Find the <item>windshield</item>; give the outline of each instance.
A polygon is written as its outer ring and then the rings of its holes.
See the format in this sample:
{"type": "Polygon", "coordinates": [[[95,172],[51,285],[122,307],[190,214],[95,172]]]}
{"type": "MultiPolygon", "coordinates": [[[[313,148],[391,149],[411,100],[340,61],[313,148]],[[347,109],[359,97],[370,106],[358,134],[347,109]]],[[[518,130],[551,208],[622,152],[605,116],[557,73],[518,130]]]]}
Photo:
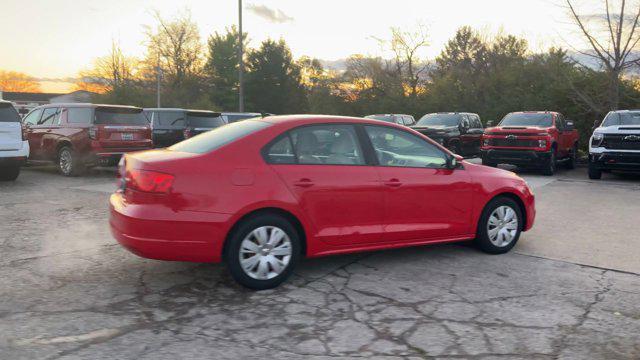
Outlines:
{"type": "Polygon", "coordinates": [[[416,126],[434,126],[432,125],[441,126],[457,126],[462,115],[456,114],[427,114],[422,117],[416,124],[416,126]]]}
{"type": "Polygon", "coordinates": [[[98,107],[95,112],[95,124],[125,125],[148,125],[148,121],[141,109],[131,108],[109,107],[98,107]]]}
{"type": "Polygon", "coordinates": [[[0,122],[20,122],[20,117],[14,107],[9,103],[0,103],[0,122]]]}
{"type": "Polygon", "coordinates": [[[393,123],[394,122],[393,117],[392,115],[369,115],[364,118],[384,121],[393,123]]]}
{"type": "Polygon", "coordinates": [[[189,126],[196,127],[215,128],[224,125],[224,121],[221,116],[216,116],[217,114],[208,113],[188,112],[187,115],[187,122],[189,126]]]}
{"type": "Polygon", "coordinates": [[[506,115],[498,125],[499,126],[525,126],[546,127],[550,127],[553,125],[552,114],[548,113],[511,113],[506,115]]]}
{"type": "Polygon", "coordinates": [[[628,112],[622,113],[610,112],[606,117],[603,123],[603,127],[611,126],[624,125],[640,125],[640,112],[628,112]]]}
{"type": "Polygon", "coordinates": [[[237,140],[238,139],[265,128],[272,125],[266,122],[251,120],[247,120],[225,125],[193,137],[169,147],[168,150],[203,154],[214,150],[222,146],[237,140]]]}

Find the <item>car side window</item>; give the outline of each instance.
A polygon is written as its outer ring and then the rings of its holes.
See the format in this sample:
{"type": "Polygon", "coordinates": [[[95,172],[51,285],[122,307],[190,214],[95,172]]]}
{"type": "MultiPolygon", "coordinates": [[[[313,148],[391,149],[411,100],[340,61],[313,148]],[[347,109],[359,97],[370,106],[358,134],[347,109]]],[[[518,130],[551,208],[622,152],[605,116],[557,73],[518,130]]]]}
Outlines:
{"type": "Polygon", "coordinates": [[[465,128],[469,129],[471,125],[470,124],[469,117],[467,115],[463,115],[461,121],[462,126],[465,128]]]}
{"type": "Polygon", "coordinates": [[[446,153],[427,141],[407,132],[387,127],[373,126],[364,126],[375,151],[379,164],[383,166],[408,167],[442,168],[446,168],[447,158],[446,153]]]}
{"type": "Polygon", "coordinates": [[[350,165],[364,165],[365,161],[363,153],[357,139],[355,128],[350,125],[340,125],[327,124],[323,125],[305,126],[292,130],[290,133],[293,148],[299,164],[350,165]]]}
{"type": "Polygon", "coordinates": [[[291,141],[291,138],[287,133],[274,143],[270,145],[267,149],[265,154],[267,162],[273,164],[296,164],[296,158],[293,149],[293,145],[291,141]]]}
{"type": "Polygon", "coordinates": [[[26,116],[23,121],[26,125],[36,125],[40,119],[42,113],[42,109],[38,109],[33,111],[26,116]]]}
{"type": "Polygon", "coordinates": [[[92,120],[93,109],[85,107],[70,107],[72,108],[65,109],[67,114],[67,123],[80,124],[90,124],[92,120]]]}
{"type": "Polygon", "coordinates": [[[44,108],[42,117],[37,124],[38,125],[52,125],[57,124],[60,111],[59,112],[59,108],[44,108]]]}
{"type": "Polygon", "coordinates": [[[415,122],[412,116],[407,116],[409,115],[405,116],[404,117],[404,123],[406,126],[410,126],[414,124],[415,122]]]}
{"type": "Polygon", "coordinates": [[[483,128],[482,127],[482,125],[480,121],[479,116],[476,115],[472,115],[472,128],[479,129],[483,128]]]}

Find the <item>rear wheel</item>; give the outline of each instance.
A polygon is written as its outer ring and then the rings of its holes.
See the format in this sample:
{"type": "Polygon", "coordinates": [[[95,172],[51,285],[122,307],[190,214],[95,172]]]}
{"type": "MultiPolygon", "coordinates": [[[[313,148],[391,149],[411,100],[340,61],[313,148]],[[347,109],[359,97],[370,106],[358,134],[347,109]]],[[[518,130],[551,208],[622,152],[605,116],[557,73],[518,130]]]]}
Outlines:
{"type": "Polygon", "coordinates": [[[10,166],[0,167],[0,181],[12,181],[16,180],[19,175],[20,171],[20,166],[18,165],[14,165],[10,166]]]}
{"type": "Polygon", "coordinates": [[[592,162],[589,162],[588,175],[590,179],[596,180],[601,179],[602,175],[602,170],[597,168],[592,162]]]}
{"type": "Polygon", "coordinates": [[[578,144],[574,145],[568,159],[565,164],[566,168],[569,169],[574,169],[576,165],[577,157],[577,152],[578,150],[577,145],[578,144]]]}
{"type": "Polygon", "coordinates": [[[557,163],[556,156],[556,152],[554,148],[551,153],[550,157],[547,161],[543,166],[542,173],[543,175],[550,176],[554,175],[556,168],[557,163]]]}
{"type": "Polygon", "coordinates": [[[59,150],[58,155],[58,167],[61,174],[65,176],[77,176],[82,174],[84,170],[84,167],[75,151],[73,151],[69,146],[64,146],[59,150]]]}
{"type": "Polygon", "coordinates": [[[523,224],[523,216],[520,208],[514,200],[507,197],[498,197],[489,202],[485,207],[482,214],[478,225],[475,243],[482,251],[493,254],[500,254],[508,252],[514,247],[518,240],[522,230],[523,224]]]}
{"type": "Polygon", "coordinates": [[[232,277],[240,284],[251,289],[262,290],[276,287],[286,280],[291,274],[300,257],[300,237],[293,225],[284,217],[274,214],[261,214],[243,221],[231,235],[225,253],[225,259],[232,277]]]}

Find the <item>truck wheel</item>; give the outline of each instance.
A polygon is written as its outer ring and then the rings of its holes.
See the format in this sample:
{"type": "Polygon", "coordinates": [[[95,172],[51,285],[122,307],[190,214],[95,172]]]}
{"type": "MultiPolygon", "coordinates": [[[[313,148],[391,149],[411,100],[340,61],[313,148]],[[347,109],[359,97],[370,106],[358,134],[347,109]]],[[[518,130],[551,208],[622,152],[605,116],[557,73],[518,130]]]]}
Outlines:
{"type": "Polygon", "coordinates": [[[578,150],[577,145],[574,145],[568,159],[565,164],[565,167],[568,169],[574,169],[576,165],[577,156],[577,152],[578,150]]]}
{"type": "Polygon", "coordinates": [[[19,175],[20,171],[20,166],[18,165],[14,165],[12,166],[0,167],[0,181],[12,181],[16,180],[19,175]]]}
{"type": "Polygon", "coordinates": [[[546,176],[553,176],[556,170],[556,154],[555,150],[552,152],[550,157],[543,167],[542,172],[542,174],[546,176]]]}
{"type": "Polygon", "coordinates": [[[588,174],[590,179],[597,180],[601,179],[602,175],[602,170],[598,169],[592,162],[589,162],[588,174]]]}
{"type": "Polygon", "coordinates": [[[58,167],[61,174],[65,176],[77,176],[82,174],[84,169],[83,164],[79,160],[79,156],[70,147],[64,146],[59,150],[58,155],[58,167]]]}
{"type": "Polygon", "coordinates": [[[457,143],[453,143],[449,148],[450,151],[458,155],[462,155],[459,143],[455,142],[457,143]]]}
{"type": "Polygon", "coordinates": [[[524,222],[520,207],[513,199],[506,197],[497,197],[489,202],[485,207],[483,211],[478,224],[476,238],[473,242],[483,251],[492,254],[500,254],[508,252],[514,247],[518,240],[522,230],[524,222]]]}

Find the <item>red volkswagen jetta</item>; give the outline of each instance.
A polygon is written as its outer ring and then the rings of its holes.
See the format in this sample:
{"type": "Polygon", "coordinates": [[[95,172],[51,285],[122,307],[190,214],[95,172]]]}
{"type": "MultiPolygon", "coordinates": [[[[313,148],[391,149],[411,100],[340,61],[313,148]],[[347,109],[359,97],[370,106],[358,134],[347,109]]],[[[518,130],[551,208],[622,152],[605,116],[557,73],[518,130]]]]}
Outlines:
{"type": "Polygon", "coordinates": [[[152,259],[203,262],[226,262],[232,275],[240,284],[253,289],[265,289],[277,286],[289,276],[302,255],[307,257],[474,239],[479,248],[489,253],[506,253],[516,244],[521,232],[531,228],[535,217],[534,196],[521,178],[508,171],[468,163],[419,133],[398,125],[360,118],[317,116],[277,116],[232,123],[164,149],[128,154],[121,160],[119,189],[110,198],[112,233],[121,244],[135,254],[152,259]]]}

